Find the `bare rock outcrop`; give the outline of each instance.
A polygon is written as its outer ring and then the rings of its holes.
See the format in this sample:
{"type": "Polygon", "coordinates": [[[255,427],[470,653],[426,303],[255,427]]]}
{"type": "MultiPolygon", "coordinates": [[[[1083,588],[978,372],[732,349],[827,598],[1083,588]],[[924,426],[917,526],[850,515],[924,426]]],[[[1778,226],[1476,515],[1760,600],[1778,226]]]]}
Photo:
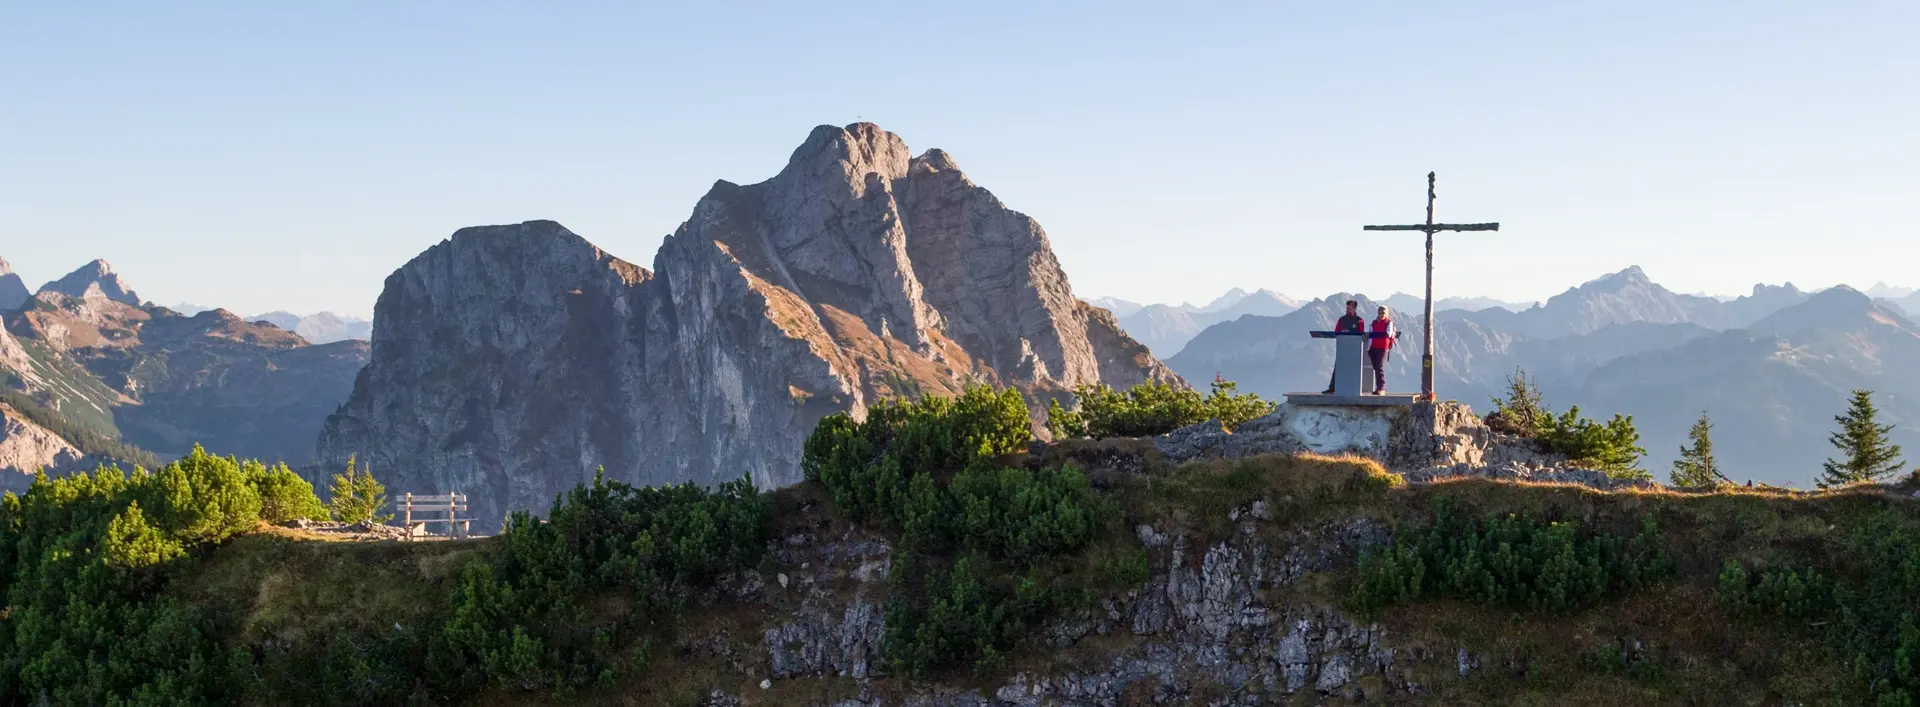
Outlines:
{"type": "Polygon", "coordinates": [[[322,460],[340,464],[351,454],[372,462],[393,490],[470,493],[476,519],[491,525],[511,510],[543,511],[557,494],[605,470],[609,478],[640,484],[721,482],[746,476],[763,489],[796,483],[801,446],[816,421],[833,412],[863,415],[868,406],[891,395],[952,394],[974,379],[1019,388],[1037,397],[1078,384],[1180,380],[1117,327],[1110,314],[1077,301],[1038,224],[969,181],[946,153],[935,150],[914,158],[900,137],[865,123],[815,129],[772,180],[744,186],[718,181],[661,248],[650,271],[614,257],[552,221],[463,229],[390,275],[376,309],[372,356],[349,401],[329,420],[317,446],[322,460]]]}
{"type": "Polygon", "coordinates": [[[10,407],[0,403],[0,491],[23,493],[31,485],[35,472],[43,470],[54,475],[80,465],[85,454],[61,437],[23,417],[10,407]]]}
{"type": "MultiPolygon", "coordinates": [[[[1425,690],[1414,671],[1453,670],[1456,647],[1429,644],[1350,617],[1335,607],[1289,597],[1282,589],[1311,575],[1351,563],[1361,551],[1388,541],[1386,527],[1370,518],[1343,519],[1273,535],[1262,530],[1271,520],[1262,508],[1236,509],[1239,533],[1212,542],[1142,524],[1136,532],[1159,566],[1143,584],[1052,620],[1041,629],[1049,646],[1060,650],[1092,644],[1110,648],[1087,650],[1075,669],[1020,671],[984,689],[915,683],[899,704],[1015,707],[1152,703],[1249,704],[1395,701],[1419,697],[1425,690]],[[1237,700],[1203,702],[1196,698],[1225,691],[1237,700]]],[[[872,609],[871,586],[820,593],[796,578],[769,596],[776,611],[788,619],[767,631],[763,654],[740,659],[742,672],[778,681],[824,675],[860,679],[862,698],[832,704],[875,705],[865,678],[887,675],[864,660],[885,628],[885,617],[872,609]]],[[[878,546],[879,556],[816,550],[848,545],[795,536],[775,552],[775,566],[790,569],[803,560],[813,574],[856,575],[851,567],[884,560],[889,548],[878,546]]]]}
{"type": "Polygon", "coordinates": [[[30,294],[21,278],[13,272],[10,265],[4,258],[0,258],[0,311],[12,310],[22,305],[29,298],[30,294]]]}
{"type": "Polygon", "coordinates": [[[0,326],[0,370],[21,379],[21,385],[29,384],[29,376],[36,380],[39,376],[32,369],[30,356],[18,340],[2,326],[0,326]]]}
{"type": "Polygon", "coordinates": [[[1265,454],[1351,454],[1370,458],[1416,483],[1449,477],[1474,476],[1510,480],[1574,483],[1599,488],[1652,486],[1651,482],[1617,479],[1601,471],[1583,468],[1565,457],[1540,450],[1530,440],[1492,430],[1465,406],[1451,402],[1423,402],[1407,407],[1280,406],[1274,413],[1247,422],[1229,433],[1216,420],[1189,426],[1154,439],[1155,449],[1175,463],[1205,459],[1229,459],[1265,454]]]}

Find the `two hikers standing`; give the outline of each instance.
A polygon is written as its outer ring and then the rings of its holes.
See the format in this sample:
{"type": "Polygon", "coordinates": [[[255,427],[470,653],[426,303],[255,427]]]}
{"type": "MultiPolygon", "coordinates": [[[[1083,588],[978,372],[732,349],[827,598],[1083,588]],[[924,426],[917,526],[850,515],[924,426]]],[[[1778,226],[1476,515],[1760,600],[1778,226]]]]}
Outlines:
{"type": "MultiPolygon", "coordinates": [[[[1336,323],[1334,332],[1368,333],[1369,344],[1367,352],[1375,374],[1373,395],[1384,394],[1386,379],[1384,369],[1389,354],[1399,335],[1397,328],[1390,318],[1388,308],[1384,306],[1378,308],[1377,318],[1369,324],[1357,313],[1358,301],[1350,300],[1345,303],[1347,312],[1336,323]]],[[[1333,395],[1335,386],[1331,375],[1329,385],[1324,394],[1333,395]]]]}

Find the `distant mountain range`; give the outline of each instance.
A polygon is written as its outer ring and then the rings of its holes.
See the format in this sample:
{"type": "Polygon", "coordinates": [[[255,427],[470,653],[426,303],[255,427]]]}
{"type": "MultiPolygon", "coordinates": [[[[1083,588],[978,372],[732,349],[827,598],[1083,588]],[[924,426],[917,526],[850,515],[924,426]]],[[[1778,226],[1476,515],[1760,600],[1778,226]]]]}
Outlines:
{"type": "MultiPolygon", "coordinates": [[[[1461,310],[1468,311],[1478,311],[1495,308],[1505,309],[1518,312],[1534,306],[1535,302],[1516,303],[1485,297],[1442,297],[1435,301],[1435,311],[1461,310]]],[[[1383,303],[1391,308],[1409,312],[1422,312],[1424,308],[1424,299],[1418,295],[1397,293],[1385,299],[1383,303]]]]}
{"type": "MultiPolygon", "coordinates": [[[[275,311],[247,317],[248,321],[266,321],[282,329],[296,333],[312,344],[322,344],[354,339],[365,340],[370,339],[372,331],[372,321],[357,317],[327,312],[305,315],[294,314],[286,311],[275,311]]],[[[192,316],[208,310],[209,308],[189,303],[179,303],[168,308],[185,315],[192,316]]]]}
{"type": "Polygon", "coordinates": [[[1163,358],[1175,353],[1200,331],[1216,323],[1233,320],[1245,315],[1278,316],[1299,309],[1298,301],[1271,290],[1262,289],[1250,292],[1236,287],[1205,305],[1186,303],[1177,305],[1155,304],[1144,305],[1110,297],[1091,299],[1089,303],[1113,312],[1126,332],[1163,358]]]}
{"type": "MultiPolygon", "coordinates": [[[[1162,358],[1174,356],[1202,331],[1211,326],[1248,315],[1272,317],[1287,314],[1300,308],[1300,301],[1272,290],[1262,289],[1251,292],[1235,287],[1206,305],[1182,304],[1142,304],[1114,297],[1101,297],[1087,300],[1089,304],[1107,309],[1115,315],[1126,332],[1162,358]]],[[[1448,297],[1435,301],[1436,310],[1462,310],[1475,311],[1497,307],[1518,311],[1530,307],[1534,303],[1511,303],[1484,297],[1448,297]]],[[[1418,312],[1423,310],[1423,300],[1417,296],[1400,293],[1386,299],[1387,306],[1404,311],[1418,312]]]]}
{"type": "Polygon", "coordinates": [[[1864,293],[1873,298],[1880,299],[1890,299],[1897,300],[1907,298],[1920,292],[1914,288],[1901,286],[1891,286],[1884,282],[1877,282],[1872,286],[1866,289],[1864,293]]]}
{"type": "Polygon", "coordinates": [[[1870,295],[1889,303],[1895,308],[1912,317],[1920,317],[1920,292],[1909,292],[1903,295],[1870,295]]]}
{"type": "MultiPolygon", "coordinates": [[[[300,464],[310,462],[322,421],[346,399],[370,349],[364,340],[316,345],[277,325],[244,319],[220,308],[188,315],[143,301],[105,261],[97,260],[43,287],[31,296],[0,312],[0,488],[21,488],[35,468],[62,469],[108,461],[135,462],[181,455],[198,442],[220,452],[300,464]]],[[[11,291],[0,278],[0,294],[11,291]]]]}
{"type": "MultiPolygon", "coordinates": [[[[1896,307],[1844,286],[1809,294],[1791,285],[1756,286],[1749,295],[1728,300],[1672,293],[1636,267],[1593,280],[1528,309],[1447,310],[1437,315],[1436,391],[1484,411],[1515,369],[1526,368],[1558,410],[1577,403],[1588,416],[1633,415],[1649,453],[1647,467],[1661,477],[1683,443],[1686,429],[1704,408],[1714,419],[1716,448],[1734,478],[1809,486],[1822,460],[1833,452],[1826,439],[1852,388],[1874,388],[1880,408],[1915,461],[1920,461],[1920,327],[1896,307]]],[[[1167,363],[1187,380],[1210,380],[1216,373],[1240,382],[1244,389],[1270,396],[1323,389],[1331,366],[1332,348],[1307,336],[1306,330],[1329,328],[1350,295],[1339,294],[1309,303],[1282,317],[1249,317],[1205,329],[1167,363]]],[[[1420,316],[1389,305],[1405,335],[1389,369],[1390,389],[1418,390],[1420,316]]],[[[1377,305],[1365,296],[1353,295],[1368,313],[1377,305]]]]}

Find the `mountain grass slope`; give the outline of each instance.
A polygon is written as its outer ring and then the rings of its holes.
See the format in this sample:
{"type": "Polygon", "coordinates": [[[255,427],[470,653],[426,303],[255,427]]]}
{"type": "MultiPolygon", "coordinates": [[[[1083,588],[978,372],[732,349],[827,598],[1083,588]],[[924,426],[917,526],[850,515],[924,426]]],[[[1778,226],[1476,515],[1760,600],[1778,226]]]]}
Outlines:
{"type": "Polygon", "coordinates": [[[763,496],[749,487],[634,489],[600,479],[561,498],[543,520],[519,515],[500,538],[426,543],[339,542],[267,524],[309,507],[312,490],[271,468],[196,454],[152,476],[86,475],[42,485],[0,507],[0,572],[11,609],[0,617],[0,686],[9,701],[282,704],[541,704],[638,705],[1283,703],[1494,704],[1912,704],[1913,621],[1920,613],[1920,506],[1903,487],[1862,487],[1816,494],[1738,488],[1701,494],[1469,480],[1410,485],[1367,459],[1274,455],[1172,466],[1144,439],[1081,440],[1027,448],[1018,397],[876,412],[878,424],[825,423],[808,446],[809,482],[763,496]],[[102,608],[90,614],[57,614],[77,597],[102,608]],[[143,620],[92,624],[119,611],[143,620]],[[73,556],[76,541],[101,549],[73,556]]]}

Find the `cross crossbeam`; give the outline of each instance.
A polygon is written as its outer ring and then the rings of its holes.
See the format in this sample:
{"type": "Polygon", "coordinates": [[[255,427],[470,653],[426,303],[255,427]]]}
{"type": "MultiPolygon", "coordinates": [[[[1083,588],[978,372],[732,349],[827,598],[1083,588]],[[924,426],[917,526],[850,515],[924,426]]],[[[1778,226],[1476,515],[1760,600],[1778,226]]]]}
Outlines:
{"type": "Polygon", "coordinates": [[[1434,223],[1434,213],[1436,174],[1429,171],[1426,223],[1407,225],[1363,225],[1363,231],[1415,231],[1426,233],[1426,285],[1423,327],[1422,385],[1421,399],[1434,400],[1434,321],[1433,298],[1433,234],[1444,231],[1499,231],[1499,223],[1453,224],[1434,223]]]}
{"type": "Polygon", "coordinates": [[[1499,231],[1499,223],[1481,223],[1479,224],[1442,224],[1422,225],[1418,224],[1406,225],[1371,225],[1363,226],[1363,230],[1370,231],[1426,231],[1430,229],[1436,231],[1499,231]]]}

